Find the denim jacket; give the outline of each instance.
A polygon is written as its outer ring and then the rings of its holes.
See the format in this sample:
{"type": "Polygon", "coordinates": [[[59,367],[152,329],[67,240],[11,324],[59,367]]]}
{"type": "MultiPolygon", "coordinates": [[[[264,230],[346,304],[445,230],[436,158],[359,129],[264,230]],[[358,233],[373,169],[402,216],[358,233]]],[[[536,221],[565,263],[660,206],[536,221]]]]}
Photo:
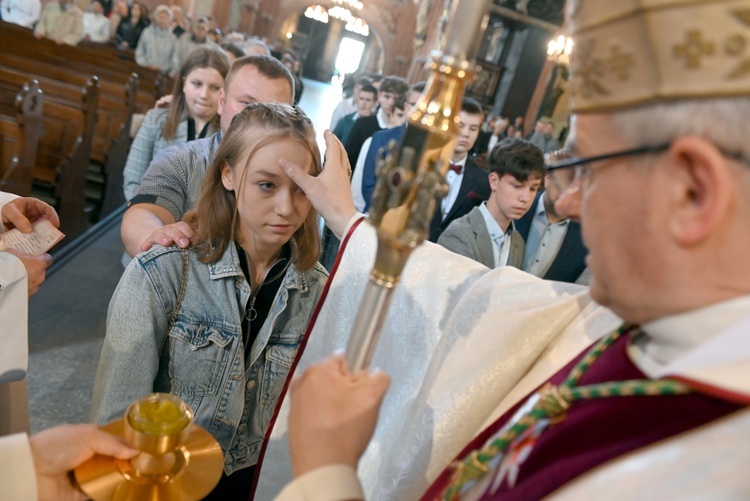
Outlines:
{"type": "Polygon", "coordinates": [[[242,271],[235,246],[229,244],[227,250],[217,262],[210,264],[200,263],[195,252],[189,252],[189,271],[185,295],[168,338],[163,342],[179,294],[183,271],[182,251],[175,247],[166,248],[157,246],[135,258],[125,271],[110,303],[107,321],[107,331],[96,377],[92,408],[92,419],[101,424],[120,418],[131,402],[154,391],[174,393],[188,404],[195,413],[195,423],[209,431],[219,442],[225,454],[224,470],[227,474],[256,463],[260,447],[277,401],[310,318],[325,285],[327,273],[318,263],[312,271],[300,272],[291,264],[277,293],[266,320],[258,334],[247,361],[244,356],[241,323],[251,289],[242,271]]]}

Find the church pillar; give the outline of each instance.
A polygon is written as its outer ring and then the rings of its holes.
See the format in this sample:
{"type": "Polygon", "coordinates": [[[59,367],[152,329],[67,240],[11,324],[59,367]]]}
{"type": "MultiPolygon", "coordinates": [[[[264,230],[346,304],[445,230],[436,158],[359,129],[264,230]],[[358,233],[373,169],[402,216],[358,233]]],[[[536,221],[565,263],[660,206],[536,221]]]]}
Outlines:
{"type": "Polygon", "coordinates": [[[213,8],[213,0],[195,0],[193,10],[193,18],[194,20],[202,16],[206,16],[211,15],[213,8]]]}
{"type": "Polygon", "coordinates": [[[248,35],[254,35],[255,26],[260,8],[259,2],[244,2],[241,7],[240,19],[237,30],[248,35]]]}
{"type": "Polygon", "coordinates": [[[326,62],[319,66],[318,73],[318,78],[322,81],[329,81],[332,77],[335,66],[335,59],[339,45],[341,32],[343,28],[343,22],[337,19],[330,18],[328,35],[326,39],[321,61],[326,62]]]}
{"type": "Polygon", "coordinates": [[[231,6],[234,2],[225,0],[223,1],[216,1],[213,3],[212,14],[216,20],[216,24],[220,29],[224,30],[228,26],[229,18],[229,11],[231,6]]]}
{"type": "Polygon", "coordinates": [[[500,84],[495,96],[495,103],[492,113],[512,118],[517,116],[532,117],[524,121],[525,128],[524,133],[528,133],[533,127],[541,101],[534,108],[531,104],[539,81],[544,80],[544,89],[548,85],[550,73],[544,74],[546,59],[546,48],[549,37],[548,31],[527,25],[520,28],[516,28],[512,35],[511,47],[503,63],[505,70],[501,78],[500,84]]]}
{"type": "Polygon", "coordinates": [[[524,120],[527,129],[531,128],[539,117],[539,113],[544,100],[555,69],[556,63],[547,59],[542,70],[524,120]]]}
{"type": "Polygon", "coordinates": [[[443,15],[445,6],[445,0],[427,0],[420,3],[416,21],[414,49],[411,67],[408,73],[407,80],[412,84],[427,78],[428,73],[425,69],[425,64],[429,58],[432,51],[440,48],[440,39],[442,34],[444,21],[443,15]]]}

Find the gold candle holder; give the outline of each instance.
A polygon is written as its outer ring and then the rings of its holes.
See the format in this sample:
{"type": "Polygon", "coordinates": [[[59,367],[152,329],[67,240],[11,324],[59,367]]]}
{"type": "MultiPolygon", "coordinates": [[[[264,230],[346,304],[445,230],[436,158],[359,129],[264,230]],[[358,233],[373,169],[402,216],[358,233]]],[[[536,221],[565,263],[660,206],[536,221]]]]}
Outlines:
{"type": "Polygon", "coordinates": [[[466,83],[473,80],[476,66],[470,61],[450,56],[436,55],[429,67],[431,72],[425,89],[409,119],[407,127],[399,148],[391,144],[384,160],[377,164],[378,177],[370,208],[369,221],[377,230],[378,242],[375,260],[346,350],[345,358],[349,372],[356,373],[370,365],[396,287],[409,256],[429,235],[429,226],[437,203],[447,192],[445,177],[456,142],[458,130],[458,116],[466,83]]]}
{"type": "Polygon", "coordinates": [[[134,448],[142,453],[128,461],[100,455],[95,456],[74,470],[75,478],[82,491],[96,501],[123,501],[127,500],[160,501],[197,501],[210,493],[220,479],[223,465],[223,454],[217,441],[205,430],[193,423],[193,414],[189,407],[177,397],[169,394],[155,393],[138,400],[129,406],[124,417],[103,427],[105,431],[124,438],[134,448]]]}

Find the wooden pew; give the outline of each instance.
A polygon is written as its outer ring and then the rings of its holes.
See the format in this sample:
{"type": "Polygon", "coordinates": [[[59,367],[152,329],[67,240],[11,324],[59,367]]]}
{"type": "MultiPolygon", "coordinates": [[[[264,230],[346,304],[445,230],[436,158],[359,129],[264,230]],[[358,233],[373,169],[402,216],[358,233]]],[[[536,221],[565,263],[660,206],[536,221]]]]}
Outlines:
{"type": "Polygon", "coordinates": [[[35,38],[31,30],[0,21],[0,46],[5,47],[4,53],[71,70],[76,70],[80,73],[88,75],[94,74],[98,76],[101,82],[110,82],[124,86],[132,73],[138,74],[140,79],[139,112],[144,112],[150,108],[157,99],[170,90],[170,82],[162,73],[136,64],[131,53],[123,52],[108,46],[82,43],[77,46],[58,45],[51,40],[35,38]]]}
{"type": "Polygon", "coordinates": [[[41,124],[43,105],[43,94],[37,82],[33,80],[25,83],[17,95],[15,102],[15,117],[4,114],[7,110],[4,104],[0,102],[0,190],[26,196],[31,193],[32,179],[32,170],[35,163],[38,142],[41,134],[41,124]]]}
{"type": "MultiPolygon", "coordinates": [[[[77,103],[58,96],[46,96],[42,119],[43,132],[40,138],[32,171],[33,178],[40,186],[47,186],[53,203],[61,217],[61,229],[72,238],[84,232],[88,227],[87,217],[84,212],[84,191],[95,123],[99,89],[97,78],[92,76],[87,82],[85,86],[79,90],[77,103]]],[[[12,96],[19,90],[17,83],[0,81],[0,101],[8,105],[12,96]]]]}
{"type": "Polygon", "coordinates": [[[104,190],[100,214],[106,214],[125,202],[121,196],[122,172],[130,145],[129,129],[134,112],[145,112],[152,107],[155,100],[171,88],[171,81],[159,72],[135,64],[132,51],[122,51],[111,46],[82,42],[76,47],[56,44],[49,40],[35,38],[30,30],[0,21],[0,41],[6,49],[0,53],[0,66],[12,68],[30,77],[39,79],[46,98],[56,100],[66,94],[52,89],[53,83],[76,87],[83,85],[82,79],[93,74],[99,77],[99,105],[92,143],[90,159],[92,165],[98,165],[100,170],[90,172],[88,195],[104,190]],[[93,184],[93,180],[104,184],[104,188],[93,184]]]}
{"type": "MultiPolygon", "coordinates": [[[[124,203],[124,199],[120,194],[122,186],[122,174],[131,142],[130,129],[133,115],[136,109],[136,99],[139,81],[137,74],[131,74],[125,85],[120,87],[109,84],[100,84],[99,102],[91,152],[90,161],[97,165],[102,177],[100,190],[87,191],[87,198],[94,203],[96,215],[106,215],[124,203]]],[[[0,56],[0,79],[20,81],[35,75],[39,80],[43,91],[52,99],[64,99],[70,101],[80,100],[80,86],[85,85],[84,76],[68,73],[58,67],[50,67],[45,64],[34,61],[20,62],[11,57],[0,56]],[[8,67],[8,63],[16,67],[8,67]]]]}
{"type": "Polygon", "coordinates": [[[116,137],[109,147],[104,165],[105,183],[105,189],[101,213],[102,217],[109,214],[125,203],[123,191],[123,171],[132,141],[130,135],[132,120],[135,109],[139,78],[134,72],[125,87],[127,114],[120,123],[116,137]]]}
{"type": "Polygon", "coordinates": [[[112,45],[104,44],[98,44],[88,41],[82,41],[76,48],[80,50],[83,57],[93,61],[101,60],[102,57],[109,64],[109,68],[114,69],[125,70],[138,75],[148,88],[153,84],[154,95],[157,99],[162,96],[171,92],[173,80],[162,72],[138,65],[135,61],[134,56],[134,50],[124,51],[112,45]]]}

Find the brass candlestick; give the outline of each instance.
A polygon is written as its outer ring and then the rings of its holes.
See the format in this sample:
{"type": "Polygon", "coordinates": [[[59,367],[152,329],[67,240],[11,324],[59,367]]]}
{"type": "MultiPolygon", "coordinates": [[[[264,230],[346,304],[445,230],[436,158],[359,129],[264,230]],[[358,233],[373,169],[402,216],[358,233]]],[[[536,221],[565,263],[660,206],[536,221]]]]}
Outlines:
{"type": "Polygon", "coordinates": [[[371,206],[369,221],[377,229],[378,243],[375,261],[344,357],[350,372],[354,373],[370,365],[394,291],[407,260],[413,250],[427,238],[430,224],[438,201],[448,193],[445,178],[455,146],[458,130],[458,117],[466,84],[475,78],[475,66],[469,58],[475,51],[478,27],[486,11],[486,0],[461,0],[454,3],[444,44],[444,53],[435,56],[429,67],[431,73],[424,91],[417,104],[417,110],[410,116],[403,139],[399,147],[392,145],[385,159],[377,165],[378,176],[371,206]]]}
{"type": "Polygon", "coordinates": [[[133,447],[143,452],[131,460],[122,460],[100,455],[95,456],[75,469],[75,478],[82,491],[96,501],[123,501],[127,500],[150,501],[197,501],[210,493],[220,479],[223,465],[223,454],[217,441],[206,431],[192,422],[193,414],[189,407],[178,398],[170,394],[156,393],[143,398],[130,405],[123,418],[102,427],[105,431],[124,438],[133,447]]]}

